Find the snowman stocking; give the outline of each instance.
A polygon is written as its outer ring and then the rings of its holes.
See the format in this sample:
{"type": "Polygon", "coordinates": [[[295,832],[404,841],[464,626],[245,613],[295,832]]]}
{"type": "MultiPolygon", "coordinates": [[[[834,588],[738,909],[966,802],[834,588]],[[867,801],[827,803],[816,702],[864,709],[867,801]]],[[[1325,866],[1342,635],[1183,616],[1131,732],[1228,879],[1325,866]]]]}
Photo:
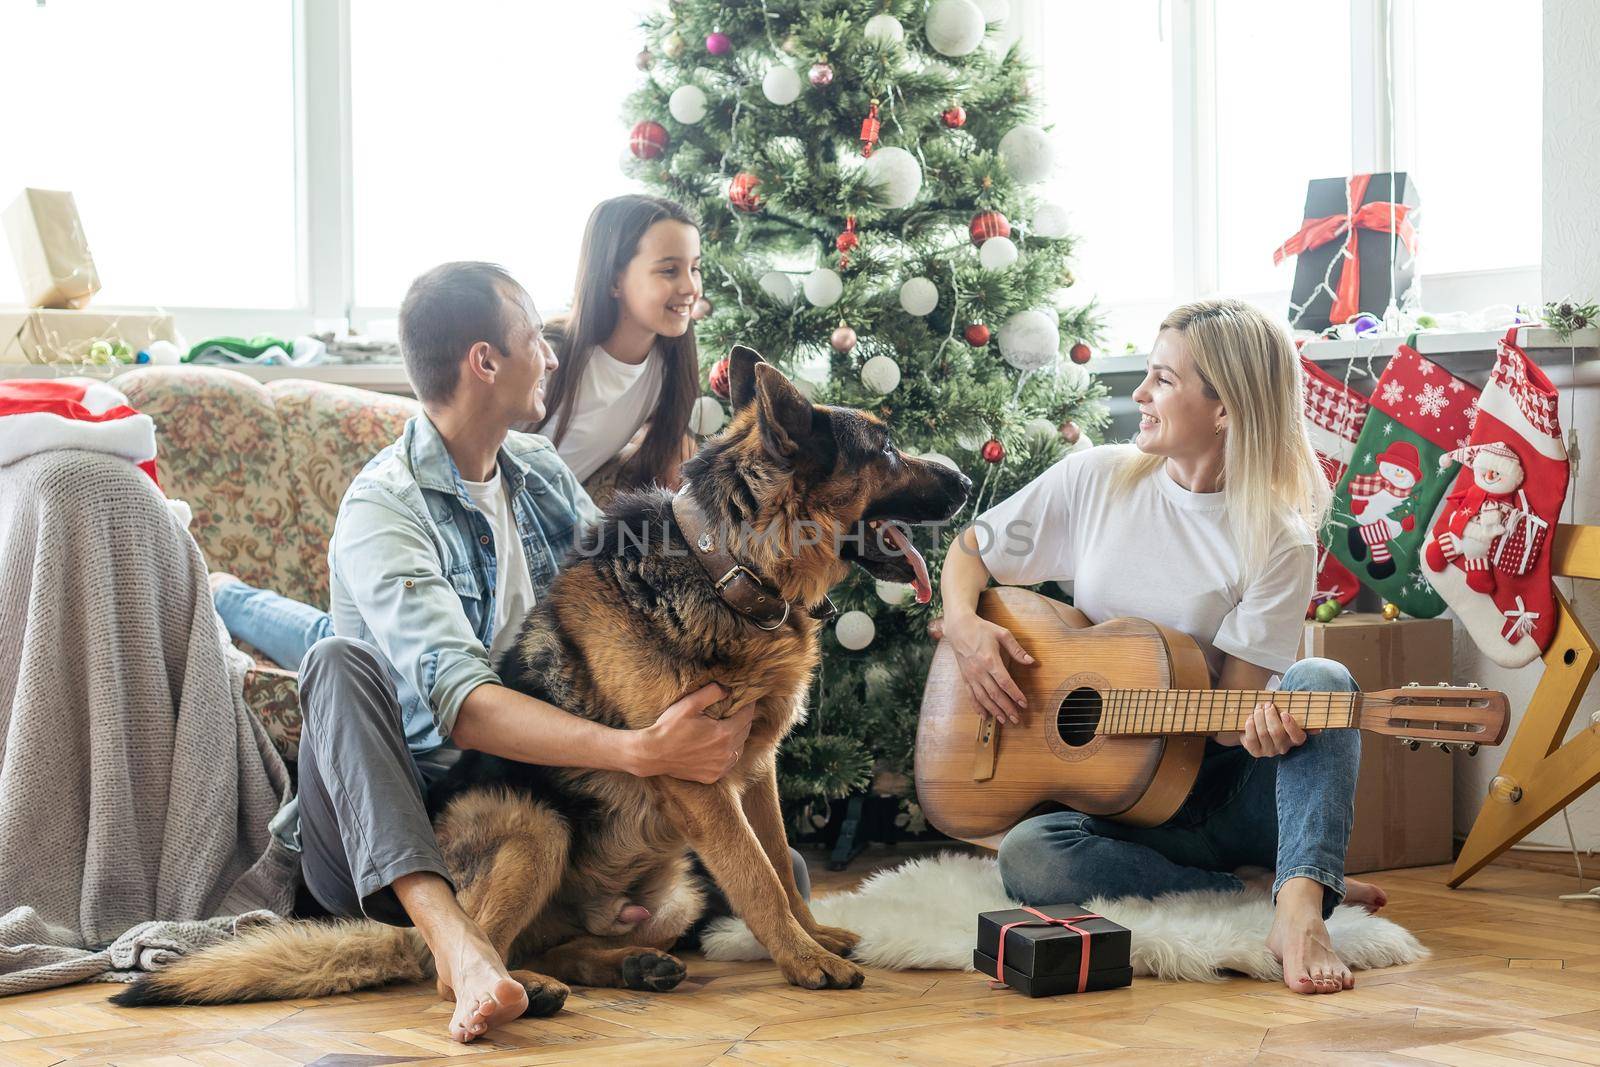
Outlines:
{"type": "Polygon", "coordinates": [[[1434,617],[1444,610],[1445,602],[1420,572],[1423,544],[1434,513],[1454,477],[1456,462],[1449,454],[1466,444],[1479,391],[1402,344],[1380,377],[1347,470],[1337,485],[1327,542],[1331,553],[1366,585],[1411,616],[1434,617]]]}
{"type": "Polygon", "coordinates": [[[1567,490],[1568,462],[1558,420],[1558,394],[1546,376],[1515,343],[1515,327],[1499,345],[1494,369],[1480,400],[1469,444],[1453,455],[1470,466],[1462,472],[1432,528],[1425,550],[1424,572],[1487,656],[1504,667],[1518,667],[1535,659],[1550,643],[1555,623],[1547,547],[1567,490]]]}
{"type": "MultiPolygon", "coordinates": [[[[1312,361],[1302,356],[1303,408],[1306,430],[1331,488],[1337,486],[1345,473],[1368,410],[1367,400],[1325,372],[1312,361]]],[[[1319,537],[1318,568],[1312,604],[1308,608],[1308,617],[1320,601],[1330,598],[1347,606],[1360,590],[1357,578],[1328,550],[1331,534],[1343,532],[1325,523],[1319,537]]]]}

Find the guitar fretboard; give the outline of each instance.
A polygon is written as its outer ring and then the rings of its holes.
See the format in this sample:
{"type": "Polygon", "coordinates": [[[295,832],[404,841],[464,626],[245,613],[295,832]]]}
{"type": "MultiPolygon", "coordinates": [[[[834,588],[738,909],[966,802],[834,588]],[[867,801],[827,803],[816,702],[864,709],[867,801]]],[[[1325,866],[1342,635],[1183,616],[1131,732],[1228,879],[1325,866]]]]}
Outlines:
{"type": "MultiPolygon", "coordinates": [[[[1303,729],[1347,728],[1357,724],[1360,693],[1344,692],[1136,689],[1115,689],[1104,692],[1096,733],[1114,735],[1198,734],[1240,730],[1258,703],[1272,701],[1280,711],[1289,711],[1303,729]]],[[[1069,698],[1059,713],[1064,720],[1079,714],[1069,698]]]]}

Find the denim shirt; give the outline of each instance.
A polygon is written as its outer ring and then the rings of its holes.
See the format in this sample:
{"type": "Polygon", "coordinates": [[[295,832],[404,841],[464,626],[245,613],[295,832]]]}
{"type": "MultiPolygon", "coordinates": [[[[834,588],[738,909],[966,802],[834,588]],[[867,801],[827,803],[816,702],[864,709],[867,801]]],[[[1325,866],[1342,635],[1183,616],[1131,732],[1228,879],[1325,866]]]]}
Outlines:
{"type": "MultiPolygon", "coordinates": [[[[399,695],[409,748],[419,754],[441,747],[453,729],[462,701],[479,684],[500,683],[487,654],[494,638],[496,554],[489,522],[468,496],[459,473],[436,428],[423,413],[409,419],[399,439],[372,459],[350,485],[341,502],[329,551],[332,620],[335,634],[366,640],[382,652],[399,695]]],[[[584,526],[600,517],[590,498],[546,437],[512,431],[499,451],[497,463],[510,495],[536,597],[544,595],[563,557],[584,526]]]]}

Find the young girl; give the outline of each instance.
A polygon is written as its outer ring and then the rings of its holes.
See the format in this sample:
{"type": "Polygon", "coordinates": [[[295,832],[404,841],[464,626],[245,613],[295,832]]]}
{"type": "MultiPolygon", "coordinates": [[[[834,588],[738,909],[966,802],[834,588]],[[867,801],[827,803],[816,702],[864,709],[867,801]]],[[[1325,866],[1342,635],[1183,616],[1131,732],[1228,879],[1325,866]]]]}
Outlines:
{"type": "MultiPolygon", "coordinates": [[[[699,228],[679,204],[652,196],[624,195],[601,202],[589,215],[581,247],[571,312],[546,327],[560,364],[548,389],[546,417],[539,425],[520,428],[545,433],[599,505],[615,490],[658,482],[676,488],[680,464],[693,451],[688,419],[698,391],[698,355],[690,313],[701,292],[699,228]]],[[[329,614],[267,590],[255,589],[226,574],[212,574],[214,603],[228,630],[286,668],[296,668],[312,643],[333,633],[329,614]]]]}
{"type": "MultiPolygon", "coordinates": [[[[945,633],[973,696],[988,713],[1011,723],[1052,709],[1028,708],[1004,661],[1034,662],[1009,631],[975,615],[978,596],[990,579],[1021,586],[1051,579],[1073,580],[1075,605],[1096,623],[1120,616],[1146,618],[1193,636],[1204,652],[1218,689],[1264,689],[1276,674],[1285,690],[1354,691],[1355,684],[1344,666],[1323,659],[1294,660],[1315,571],[1315,531],[1330,494],[1303,427],[1296,353],[1283,328],[1241,301],[1207,301],[1179,307],[1162,322],[1145,377],[1132,394],[1142,417],[1132,445],[1102,446],[1069,456],[977,520],[947,557],[942,576],[945,633]]],[[[1267,943],[1284,965],[1285,983],[1296,992],[1338,992],[1354,980],[1332,948],[1324,920],[1341,899],[1375,909],[1386,902],[1381,889],[1343,877],[1359,758],[1358,730],[1308,731],[1269,702],[1257,706],[1243,733],[1210,739],[1196,787],[1179,812],[1163,826],[1137,827],[1068,810],[1028,818],[1005,837],[998,856],[1006,889],[1029,905],[1207,889],[1271,888],[1276,918],[1267,943]]]]}

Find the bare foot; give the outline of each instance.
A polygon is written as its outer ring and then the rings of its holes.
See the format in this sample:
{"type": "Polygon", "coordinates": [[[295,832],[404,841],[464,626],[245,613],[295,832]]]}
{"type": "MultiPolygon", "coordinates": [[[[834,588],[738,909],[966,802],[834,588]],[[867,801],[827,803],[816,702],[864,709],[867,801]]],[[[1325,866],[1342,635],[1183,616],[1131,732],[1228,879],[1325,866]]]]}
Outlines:
{"type": "Polygon", "coordinates": [[[1374,884],[1346,878],[1346,892],[1343,903],[1363,907],[1370,913],[1375,913],[1387,904],[1387,894],[1382,888],[1374,884]]]}
{"type": "Polygon", "coordinates": [[[528,1008],[528,994],[523,985],[512,978],[487,942],[472,939],[460,946],[448,968],[438,959],[440,993],[447,992],[454,997],[456,1007],[449,1028],[450,1035],[454,1040],[465,1043],[473,1040],[495,1027],[521,1017],[528,1008]]]}
{"type": "Polygon", "coordinates": [[[1276,900],[1274,924],[1265,943],[1282,964],[1285,985],[1294,992],[1307,994],[1336,992],[1354,987],[1353,975],[1334,950],[1331,939],[1321,915],[1323,886],[1310,878],[1290,878],[1280,889],[1276,900]]]}

